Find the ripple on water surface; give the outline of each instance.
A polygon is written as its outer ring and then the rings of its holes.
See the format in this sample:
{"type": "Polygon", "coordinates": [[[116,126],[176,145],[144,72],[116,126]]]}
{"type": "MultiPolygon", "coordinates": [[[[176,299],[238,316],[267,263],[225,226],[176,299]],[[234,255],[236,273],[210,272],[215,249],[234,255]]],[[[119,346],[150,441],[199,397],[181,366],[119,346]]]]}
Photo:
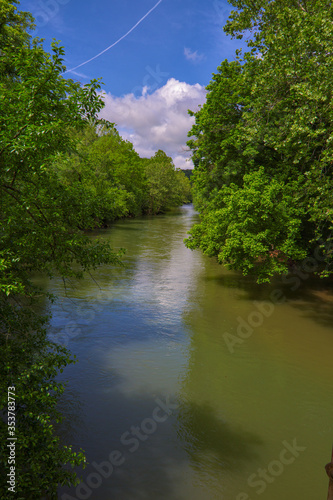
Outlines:
{"type": "MultiPolygon", "coordinates": [[[[199,252],[191,252],[182,244],[186,232],[197,217],[191,207],[184,207],[179,213],[122,221],[100,234],[116,248],[127,247],[124,269],[101,268],[94,276],[105,295],[103,300],[93,303],[99,288],[91,281],[82,282],[70,301],[64,295],[54,307],[53,330],[55,336],[72,320],[80,326],[80,334],[70,337],[69,346],[79,359],[79,363],[66,369],[63,375],[70,382],[62,404],[72,423],[62,430],[67,440],[85,448],[89,464],[83,475],[87,497],[96,500],[161,500],[250,500],[259,497],[264,500],[311,500],[327,497],[327,479],[323,468],[330,456],[332,438],[333,404],[331,381],[333,342],[331,291],[316,282],[306,282],[296,290],[279,282],[259,287],[253,280],[225,270],[199,252]],[[95,488],[88,486],[90,475],[96,472],[92,463],[106,462],[112,450],[118,450],[126,460],[95,488]],[[284,299],[258,321],[260,306],[269,304],[272,291],[279,289],[284,299]],[[269,479],[262,479],[260,470],[266,470],[269,479]],[[288,464],[280,461],[283,456],[288,457],[288,464]],[[157,422],[153,415],[163,417],[157,422]]],[[[53,285],[60,296],[62,290],[55,281],[53,285]]],[[[66,491],[75,498],[75,487],[66,491]]]]}

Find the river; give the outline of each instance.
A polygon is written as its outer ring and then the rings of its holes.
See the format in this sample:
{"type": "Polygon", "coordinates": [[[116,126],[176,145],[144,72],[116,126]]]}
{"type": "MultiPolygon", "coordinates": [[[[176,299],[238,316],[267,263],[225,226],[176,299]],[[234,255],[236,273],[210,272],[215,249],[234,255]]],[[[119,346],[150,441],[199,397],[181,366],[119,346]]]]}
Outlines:
{"type": "Polygon", "coordinates": [[[66,441],[85,450],[88,463],[79,486],[59,489],[59,499],[126,500],[254,500],[326,500],[328,480],[323,466],[330,460],[333,430],[332,365],[333,341],[333,289],[331,284],[303,275],[295,279],[277,280],[270,285],[257,285],[253,279],[228,271],[197,251],[189,251],[183,243],[186,233],[198,217],[191,206],[185,206],[166,215],[123,220],[93,235],[109,241],[113,248],[127,248],[123,269],[105,265],[65,293],[61,280],[54,279],[47,288],[59,298],[51,307],[53,316],[49,336],[66,344],[80,362],[66,368],[60,378],[69,382],[60,407],[66,419],[59,430],[66,441]]]}

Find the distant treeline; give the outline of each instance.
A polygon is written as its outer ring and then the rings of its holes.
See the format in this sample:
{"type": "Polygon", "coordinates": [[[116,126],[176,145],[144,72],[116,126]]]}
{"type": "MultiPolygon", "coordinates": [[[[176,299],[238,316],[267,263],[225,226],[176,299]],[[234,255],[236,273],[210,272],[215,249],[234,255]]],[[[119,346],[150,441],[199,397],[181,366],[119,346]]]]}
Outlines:
{"type": "Polygon", "coordinates": [[[152,158],[141,158],[135,150],[131,142],[122,139],[117,130],[113,124],[106,124],[100,127],[88,126],[78,132],[71,132],[75,143],[75,148],[72,152],[59,154],[53,162],[52,169],[61,184],[65,186],[75,198],[78,194],[95,218],[97,225],[111,222],[119,218],[144,214],[157,214],[165,211],[169,208],[187,203],[191,200],[191,188],[187,173],[175,168],[172,159],[159,149],[152,158]]]}
{"type": "Polygon", "coordinates": [[[181,169],[181,170],[187,178],[191,181],[191,178],[193,174],[193,170],[191,169],[181,169]]]}

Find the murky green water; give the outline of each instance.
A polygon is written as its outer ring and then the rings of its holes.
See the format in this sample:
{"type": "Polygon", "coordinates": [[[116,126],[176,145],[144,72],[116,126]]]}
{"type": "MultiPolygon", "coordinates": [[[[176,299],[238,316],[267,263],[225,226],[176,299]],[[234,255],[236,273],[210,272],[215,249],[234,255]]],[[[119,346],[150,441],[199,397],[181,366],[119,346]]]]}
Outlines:
{"type": "Polygon", "coordinates": [[[89,464],[83,474],[83,481],[78,488],[61,489],[58,499],[129,500],[246,500],[259,498],[265,500],[326,500],[328,480],[323,467],[330,459],[333,430],[332,365],[333,343],[333,286],[303,277],[297,280],[260,287],[251,280],[227,271],[199,253],[186,250],[182,240],[197,216],[189,206],[165,216],[122,221],[100,233],[116,247],[127,247],[125,269],[102,268],[94,274],[95,281],[87,279],[65,295],[61,282],[54,281],[50,287],[60,298],[52,308],[53,314],[51,337],[62,339],[79,358],[79,363],[66,369],[62,376],[70,381],[62,405],[67,419],[61,431],[68,441],[85,450],[89,464]]]}

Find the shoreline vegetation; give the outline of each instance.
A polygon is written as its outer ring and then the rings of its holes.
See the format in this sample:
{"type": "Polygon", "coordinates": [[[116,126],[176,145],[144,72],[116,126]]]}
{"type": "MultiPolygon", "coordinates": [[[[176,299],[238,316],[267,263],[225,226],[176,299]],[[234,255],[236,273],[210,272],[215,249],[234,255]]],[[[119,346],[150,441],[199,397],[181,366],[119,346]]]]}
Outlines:
{"type": "Polygon", "coordinates": [[[246,40],[244,50],[238,49],[234,61],[224,60],[208,85],[206,101],[199,111],[191,114],[195,117],[195,123],[189,134],[188,145],[192,151],[194,164],[193,183],[194,204],[201,214],[201,222],[192,228],[186,243],[189,248],[199,248],[206,254],[231,269],[256,276],[258,283],[269,282],[273,276],[286,274],[294,266],[309,268],[315,264],[314,271],[324,279],[333,273],[333,219],[332,94],[333,36],[332,31],[333,9],[331,3],[323,1],[297,1],[275,0],[250,3],[242,0],[229,0],[234,8],[224,27],[225,32],[235,38],[246,40]]]}
{"type": "MultiPolygon", "coordinates": [[[[105,123],[96,126],[88,125],[84,130],[74,133],[75,149],[68,153],[56,155],[51,167],[51,171],[63,187],[68,190],[70,196],[78,199],[78,208],[85,204],[85,209],[92,215],[94,227],[106,227],[116,220],[127,217],[135,217],[141,215],[155,215],[163,213],[170,208],[191,202],[191,185],[187,176],[179,169],[175,169],[172,159],[159,149],[152,158],[140,158],[131,143],[121,138],[114,124],[105,123]]],[[[91,227],[78,227],[84,230],[91,227]]]]}

